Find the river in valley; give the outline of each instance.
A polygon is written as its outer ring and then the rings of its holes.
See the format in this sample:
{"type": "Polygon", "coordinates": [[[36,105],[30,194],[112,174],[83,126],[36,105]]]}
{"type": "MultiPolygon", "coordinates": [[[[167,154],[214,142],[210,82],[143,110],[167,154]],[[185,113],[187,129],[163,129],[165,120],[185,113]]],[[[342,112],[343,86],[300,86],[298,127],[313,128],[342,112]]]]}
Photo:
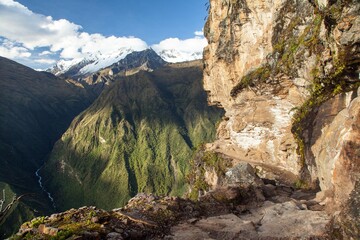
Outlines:
{"type": "Polygon", "coordinates": [[[51,202],[54,209],[56,209],[56,205],[55,204],[54,199],[51,195],[51,193],[47,191],[43,185],[42,180],[42,178],[39,172],[40,172],[40,171],[43,166],[42,166],[36,170],[35,174],[38,179],[38,183],[40,187],[45,193],[47,195],[51,202]]]}

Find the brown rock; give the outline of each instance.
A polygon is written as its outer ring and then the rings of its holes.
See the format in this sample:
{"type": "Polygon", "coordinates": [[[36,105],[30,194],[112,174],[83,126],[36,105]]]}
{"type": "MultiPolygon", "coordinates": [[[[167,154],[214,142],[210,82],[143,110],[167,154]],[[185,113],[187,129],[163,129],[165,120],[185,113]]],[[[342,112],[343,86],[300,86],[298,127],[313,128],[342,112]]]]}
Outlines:
{"type": "Polygon", "coordinates": [[[245,162],[242,162],[237,164],[237,165],[230,169],[225,173],[225,180],[227,185],[240,187],[241,188],[248,188],[251,186],[262,186],[262,182],[260,178],[255,174],[255,170],[254,169],[250,164],[245,162]]]}
{"type": "Polygon", "coordinates": [[[40,224],[38,228],[39,233],[52,236],[56,236],[59,230],[59,229],[53,227],[49,227],[44,224],[40,224]]]}
{"type": "Polygon", "coordinates": [[[270,184],[267,184],[262,187],[263,193],[266,198],[272,197],[276,195],[276,190],[275,192],[276,187],[274,185],[270,184]]]}

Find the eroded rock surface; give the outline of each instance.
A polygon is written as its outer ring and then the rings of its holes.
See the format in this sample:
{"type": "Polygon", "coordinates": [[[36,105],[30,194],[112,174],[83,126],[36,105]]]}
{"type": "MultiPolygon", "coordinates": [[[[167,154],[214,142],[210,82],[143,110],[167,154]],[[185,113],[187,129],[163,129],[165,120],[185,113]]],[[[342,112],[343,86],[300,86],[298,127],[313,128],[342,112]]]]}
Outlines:
{"type": "MultiPolygon", "coordinates": [[[[341,229],[333,236],[354,239],[359,238],[359,226],[351,222],[357,222],[359,214],[354,210],[359,198],[357,186],[360,176],[360,153],[359,110],[360,34],[360,1],[300,1],[284,0],[254,1],[210,0],[209,16],[204,31],[209,43],[204,52],[205,69],[204,74],[204,85],[208,93],[210,103],[221,106],[227,111],[218,129],[218,138],[214,143],[207,145],[208,150],[222,154],[231,160],[232,166],[244,161],[253,165],[262,178],[268,178],[306,188],[318,189],[317,199],[336,219],[334,228],[341,229]]],[[[266,192],[271,193],[270,186],[266,192]]]]}
{"type": "Polygon", "coordinates": [[[314,192],[298,190],[283,185],[261,184],[260,193],[267,197],[261,199],[256,196],[247,195],[247,190],[239,186],[233,186],[232,191],[236,191],[241,194],[233,195],[226,195],[228,189],[220,188],[209,192],[202,196],[199,201],[193,201],[176,197],[160,197],[152,195],[140,194],[130,200],[125,207],[106,211],[93,207],[84,207],[77,209],[73,209],[46,217],[40,217],[23,224],[15,237],[17,239],[47,239],[51,237],[69,239],[220,239],[329,239],[329,231],[327,227],[331,223],[331,218],[314,199],[314,192]]]}
{"type": "Polygon", "coordinates": [[[200,220],[193,224],[189,223],[183,223],[176,226],[171,229],[172,239],[249,239],[298,239],[296,238],[308,239],[312,238],[325,239],[328,237],[326,226],[329,224],[330,218],[326,213],[319,211],[311,211],[306,209],[302,209],[297,206],[295,202],[290,201],[288,202],[275,204],[271,202],[265,202],[263,206],[251,211],[247,214],[238,216],[234,214],[229,214],[211,217],[200,220]]]}

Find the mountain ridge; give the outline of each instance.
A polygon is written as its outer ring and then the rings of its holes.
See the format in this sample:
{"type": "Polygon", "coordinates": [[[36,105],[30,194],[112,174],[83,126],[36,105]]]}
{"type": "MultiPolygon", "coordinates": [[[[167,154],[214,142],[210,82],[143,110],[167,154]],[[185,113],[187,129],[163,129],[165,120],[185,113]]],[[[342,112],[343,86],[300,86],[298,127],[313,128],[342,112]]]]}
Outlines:
{"type": "Polygon", "coordinates": [[[178,62],[183,62],[201,59],[202,57],[202,52],[195,52],[191,53],[179,51],[174,49],[165,49],[160,51],[156,51],[149,47],[145,49],[136,49],[128,48],[124,47],[108,54],[105,54],[100,52],[81,58],[69,60],[61,60],[57,62],[54,66],[46,70],[47,71],[52,73],[57,76],[68,77],[73,78],[82,77],[86,77],[119,62],[125,58],[130,54],[135,52],[152,51],[156,52],[164,61],[175,63],[178,62]]]}
{"type": "MultiPolygon", "coordinates": [[[[9,188],[9,197],[14,194],[19,195],[30,193],[36,194],[24,198],[21,203],[23,212],[15,211],[20,215],[11,217],[13,224],[30,214],[34,214],[38,211],[43,214],[51,212],[51,205],[48,201],[47,197],[39,187],[35,172],[44,162],[45,157],[50,151],[53,145],[67,128],[74,117],[88,106],[94,99],[84,89],[64,80],[58,78],[50,73],[44,72],[39,72],[6,58],[0,57],[0,160],[1,164],[0,173],[0,182],[9,188]]],[[[0,232],[9,232],[12,227],[5,224],[1,227],[0,232]]]]}
{"type": "Polygon", "coordinates": [[[89,204],[96,204],[108,209],[125,204],[128,199],[140,191],[153,192],[161,194],[182,194],[185,190],[185,176],[188,171],[188,163],[192,153],[192,148],[213,138],[215,131],[215,124],[219,119],[222,111],[214,107],[208,107],[205,93],[201,86],[201,62],[193,62],[183,66],[176,66],[166,65],[151,72],[141,71],[135,75],[118,77],[110,87],[105,89],[94,103],[74,120],[68,130],[56,144],[49,160],[42,171],[47,189],[53,190],[55,201],[62,209],[89,204]],[[119,197],[115,199],[108,199],[109,192],[119,197]],[[58,173],[53,176],[54,170],[58,173]]]}

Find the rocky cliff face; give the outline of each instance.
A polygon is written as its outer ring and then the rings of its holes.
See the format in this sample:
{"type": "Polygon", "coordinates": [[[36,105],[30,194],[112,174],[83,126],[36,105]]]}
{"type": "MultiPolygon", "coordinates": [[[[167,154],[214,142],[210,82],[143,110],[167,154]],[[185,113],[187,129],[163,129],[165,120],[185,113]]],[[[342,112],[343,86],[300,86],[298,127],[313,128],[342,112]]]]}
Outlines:
{"type": "Polygon", "coordinates": [[[242,160],[277,166],[295,175],[299,173],[301,167],[299,157],[296,153],[296,142],[291,133],[293,107],[301,105],[307,94],[305,87],[308,83],[312,64],[303,64],[295,78],[280,71],[275,75],[270,77],[272,70],[270,64],[274,65],[279,56],[271,56],[278,41],[285,38],[283,30],[289,28],[298,17],[298,29],[296,35],[300,35],[309,23],[313,21],[314,9],[308,2],[304,1],[297,3],[286,3],[286,1],[262,1],[260,5],[253,1],[211,1],[211,9],[205,31],[209,44],[204,53],[205,67],[204,86],[209,92],[209,99],[211,103],[220,104],[225,108],[227,117],[219,129],[219,139],[214,146],[220,151],[242,160]],[[252,85],[235,94],[234,89],[247,76],[252,85]],[[263,83],[256,84],[256,80],[263,83]],[[289,19],[286,23],[283,19],[289,19]]]}
{"type": "Polygon", "coordinates": [[[271,177],[294,184],[299,187],[320,187],[321,191],[317,198],[326,201],[329,209],[338,209],[354,201],[348,199],[351,192],[353,199],[356,194],[355,186],[359,178],[359,101],[357,89],[359,85],[360,55],[360,20],[359,13],[360,5],[358,1],[304,1],[282,0],[256,1],[238,0],[211,0],[208,19],[204,31],[209,43],[204,52],[205,66],[204,85],[209,94],[209,103],[223,106],[226,112],[226,116],[218,129],[218,140],[208,147],[231,158],[233,163],[247,161],[254,165],[262,176],[271,177]]]}

